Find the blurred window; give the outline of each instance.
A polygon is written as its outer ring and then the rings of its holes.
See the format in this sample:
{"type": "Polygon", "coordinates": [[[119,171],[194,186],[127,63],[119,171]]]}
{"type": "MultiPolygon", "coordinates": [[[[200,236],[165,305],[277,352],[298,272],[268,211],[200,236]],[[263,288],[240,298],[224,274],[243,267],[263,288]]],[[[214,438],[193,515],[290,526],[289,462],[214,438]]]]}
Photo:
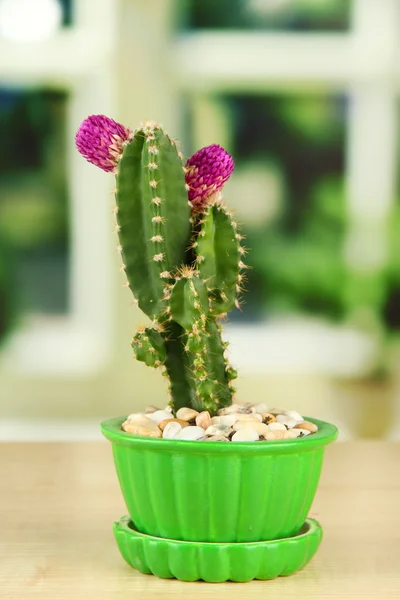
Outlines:
{"type": "Polygon", "coordinates": [[[183,0],[181,4],[187,9],[186,16],[182,23],[182,27],[188,29],[236,29],[278,31],[286,30],[295,31],[333,31],[337,32],[349,30],[351,0],[200,0],[183,0]]]}
{"type": "MultiPolygon", "coordinates": [[[[341,316],[343,309],[341,284],[344,268],[341,250],[345,231],[345,208],[343,187],[344,153],[346,126],[346,99],[341,95],[299,93],[287,95],[222,95],[209,99],[225,117],[225,133],[220,133],[227,139],[214,141],[226,144],[235,158],[235,172],[225,187],[224,194],[235,211],[245,231],[248,250],[247,263],[254,268],[247,272],[248,279],[242,312],[236,311],[232,314],[232,320],[252,320],[283,312],[309,312],[335,318],[341,316]]],[[[196,132],[196,110],[189,117],[190,130],[196,132]]]]}
{"type": "MultiPolygon", "coordinates": [[[[0,125],[2,134],[0,138],[0,274],[0,309],[12,306],[20,313],[63,313],[67,312],[68,246],[68,223],[65,143],[66,93],[39,89],[14,89],[0,88],[0,125]]],[[[4,313],[0,318],[5,327],[6,317],[4,313]]]]}

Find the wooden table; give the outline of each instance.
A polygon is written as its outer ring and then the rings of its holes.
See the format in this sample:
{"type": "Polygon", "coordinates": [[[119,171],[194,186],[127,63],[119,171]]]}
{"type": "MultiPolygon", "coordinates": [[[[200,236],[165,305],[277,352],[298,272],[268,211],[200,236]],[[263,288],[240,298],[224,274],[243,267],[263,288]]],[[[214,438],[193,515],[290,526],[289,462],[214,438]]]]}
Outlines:
{"type": "Polygon", "coordinates": [[[111,527],[112,521],[126,513],[113,467],[110,445],[103,443],[0,444],[0,598],[6,600],[123,600],[128,599],[153,600],[188,598],[192,599],[267,598],[271,600],[375,599],[380,600],[400,599],[400,445],[383,442],[353,442],[337,443],[327,449],[322,479],[311,514],[324,525],[325,537],[316,556],[304,570],[290,577],[263,582],[211,584],[177,582],[140,574],[124,563],[114,541],[111,527]]]}

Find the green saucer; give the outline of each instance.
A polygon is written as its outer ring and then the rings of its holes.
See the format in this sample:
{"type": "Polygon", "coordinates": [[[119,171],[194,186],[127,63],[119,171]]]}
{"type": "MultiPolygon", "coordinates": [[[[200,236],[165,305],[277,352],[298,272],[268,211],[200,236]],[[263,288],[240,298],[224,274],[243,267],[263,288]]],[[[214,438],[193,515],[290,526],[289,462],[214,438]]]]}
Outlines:
{"type": "Polygon", "coordinates": [[[141,572],[147,574],[153,574],[161,578],[174,578],[184,581],[203,580],[207,582],[223,582],[229,580],[239,582],[246,582],[254,579],[267,580],[292,574],[306,565],[316,553],[322,538],[322,528],[315,519],[307,519],[300,531],[297,535],[287,538],[261,542],[240,543],[213,543],[184,541],[160,538],[140,533],[134,529],[130,517],[126,516],[114,523],[114,534],[121,553],[126,562],[141,572]]]}

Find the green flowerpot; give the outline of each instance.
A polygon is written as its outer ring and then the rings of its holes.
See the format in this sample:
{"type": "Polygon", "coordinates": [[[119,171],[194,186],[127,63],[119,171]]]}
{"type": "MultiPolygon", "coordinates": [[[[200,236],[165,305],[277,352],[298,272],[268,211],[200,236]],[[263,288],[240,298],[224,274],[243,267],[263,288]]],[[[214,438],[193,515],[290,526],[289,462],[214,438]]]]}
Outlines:
{"type": "Polygon", "coordinates": [[[318,425],[318,432],[307,437],[273,442],[239,442],[235,443],[171,440],[137,437],[120,430],[124,417],[108,420],[101,424],[102,432],[112,443],[115,464],[122,491],[133,525],[138,532],[160,538],[205,542],[256,542],[285,538],[297,534],[305,522],[315,494],[320,475],[325,446],[337,438],[337,430],[334,425],[306,417],[318,425]]]}

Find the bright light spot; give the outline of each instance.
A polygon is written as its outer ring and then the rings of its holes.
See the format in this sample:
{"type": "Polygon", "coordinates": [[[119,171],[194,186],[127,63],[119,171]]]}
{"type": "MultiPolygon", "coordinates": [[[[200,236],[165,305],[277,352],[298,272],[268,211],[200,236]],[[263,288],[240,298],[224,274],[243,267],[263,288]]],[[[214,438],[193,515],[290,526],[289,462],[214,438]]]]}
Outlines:
{"type": "Polygon", "coordinates": [[[51,37],[57,30],[61,24],[62,16],[62,9],[58,0],[0,0],[0,36],[12,41],[19,42],[37,42],[45,40],[51,37]]]}

